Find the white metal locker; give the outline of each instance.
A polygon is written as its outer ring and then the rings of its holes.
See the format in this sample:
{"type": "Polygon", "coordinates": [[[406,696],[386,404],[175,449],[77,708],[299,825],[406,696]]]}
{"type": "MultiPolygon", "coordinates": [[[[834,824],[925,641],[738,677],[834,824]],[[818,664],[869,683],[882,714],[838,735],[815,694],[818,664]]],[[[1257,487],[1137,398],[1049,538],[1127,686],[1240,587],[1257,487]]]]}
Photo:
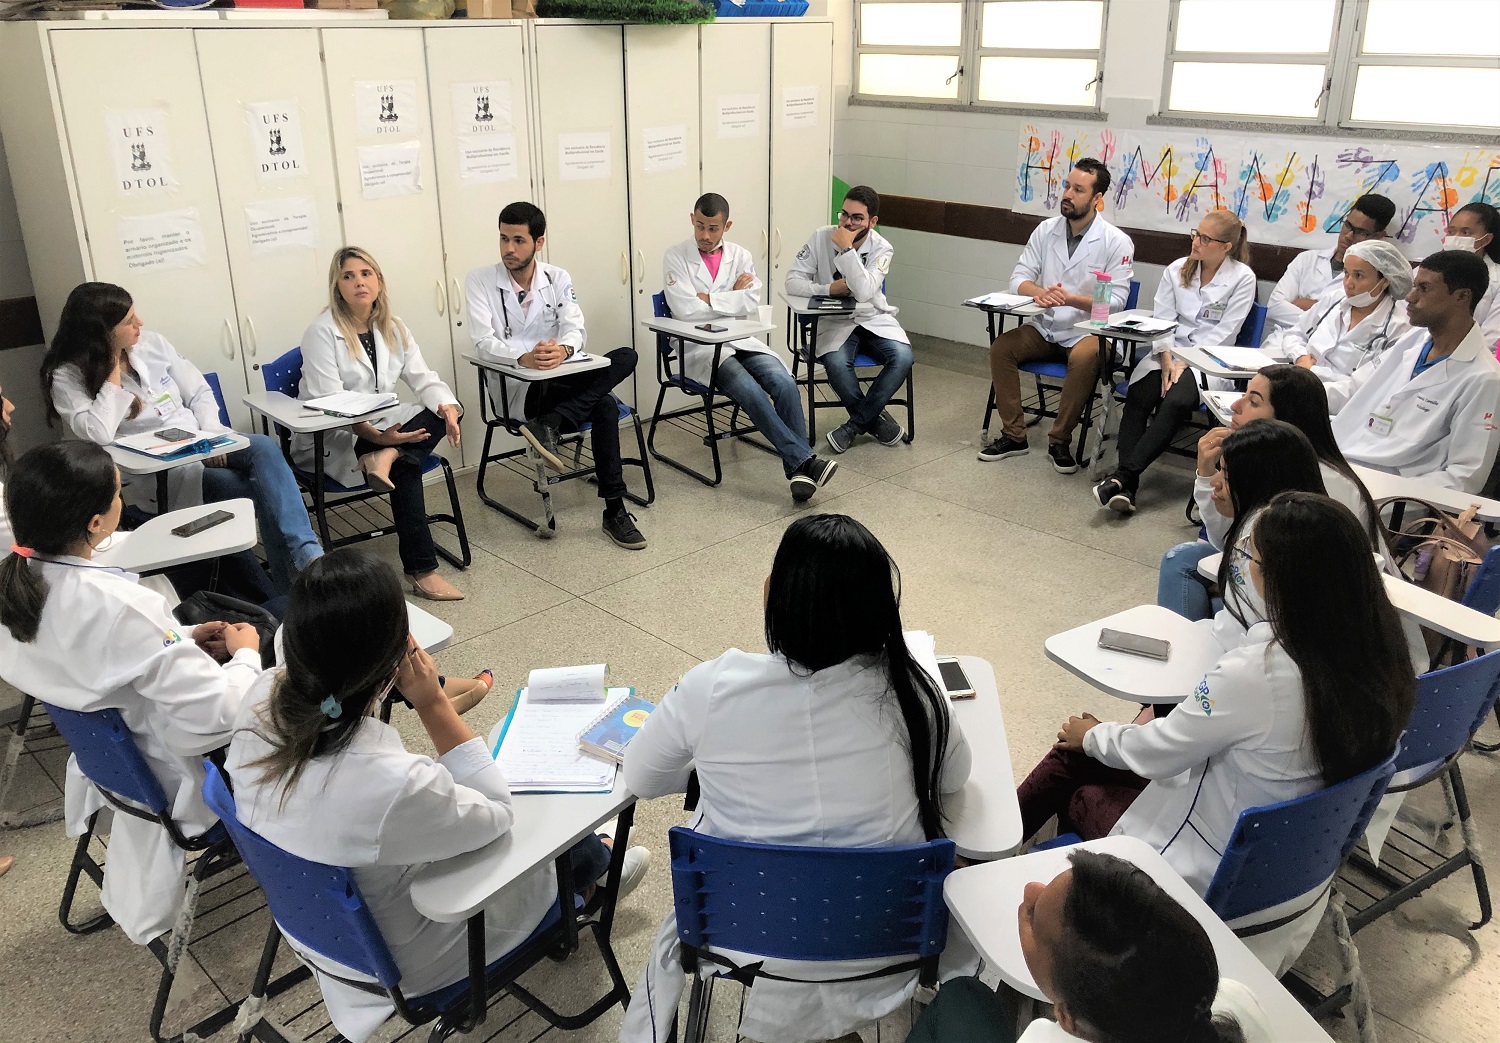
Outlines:
{"type": "Polygon", "coordinates": [[[771,96],[770,169],[772,289],[779,292],[794,258],[813,230],[830,223],[832,81],[832,24],[824,22],[779,22],[771,25],[771,96]]]}
{"type": "Polygon", "coordinates": [[[767,287],[762,303],[774,303],[774,287],[771,283],[770,246],[770,24],[733,18],[700,26],[701,58],[702,191],[717,192],[729,201],[733,226],[726,238],[752,251],[758,272],[767,287]]]}

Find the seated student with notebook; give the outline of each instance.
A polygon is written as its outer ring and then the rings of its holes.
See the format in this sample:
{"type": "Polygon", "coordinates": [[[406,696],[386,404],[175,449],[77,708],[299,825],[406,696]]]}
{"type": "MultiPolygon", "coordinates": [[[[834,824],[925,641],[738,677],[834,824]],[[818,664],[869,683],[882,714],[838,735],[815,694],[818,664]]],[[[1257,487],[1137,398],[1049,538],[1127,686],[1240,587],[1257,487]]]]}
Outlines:
{"type": "MultiPolygon", "coordinates": [[[[682,369],[687,378],[707,387],[716,351],[720,354],[715,386],[741,407],[780,455],[794,501],[805,502],[834,476],[838,462],[820,459],[808,444],[800,390],[782,358],[759,339],[744,338],[721,346],[683,342],[682,369]]],[[[761,286],[750,251],[723,238],[731,227],[728,202],[719,194],[707,193],[698,198],[691,216],[693,238],[666,251],[664,262],[664,293],[674,318],[711,324],[716,319],[753,319],[758,316],[761,286]]]]}
{"type": "MultiPolygon", "coordinates": [[[[554,371],[582,355],[586,339],[584,316],[568,271],[538,259],[545,242],[546,218],[539,208],[528,202],[512,202],[502,209],[498,219],[501,263],[472,270],[465,281],[470,335],[479,357],[536,371],[554,371]]],[[[648,544],[625,505],[626,488],[621,460],[618,408],[611,391],[632,376],[638,359],[634,349],[624,345],[605,352],[609,367],[534,381],[508,381],[509,416],[525,419],[520,433],[548,466],[561,473],[572,469],[563,461],[560,438],[588,423],[600,499],[604,500],[602,530],[615,545],[637,551],[648,544]]],[[[492,397],[491,404],[498,416],[505,412],[492,397]]],[[[491,378],[492,396],[501,382],[491,378]]]]}
{"type": "MultiPolygon", "coordinates": [[[[365,551],[347,547],[327,555],[300,576],[292,591],[284,624],[284,663],[263,676],[246,697],[225,759],[239,821],[276,846],[312,862],[350,868],[398,967],[404,995],[415,997],[465,979],[469,973],[466,924],[432,922],[415,909],[409,892],[416,869],[481,847],[510,831],[516,818],[505,778],[482,740],[469,729],[439,686],[436,665],[410,636],[401,585],[391,568],[365,551]],[[410,700],[436,753],[436,759],[406,750],[398,730],[375,717],[380,701],[394,686],[410,700]]],[[[485,907],[486,958],[491,963],[526,939],[558,900],[556,876],[550,859],[493,898],[485,907]]],[[[335,1029],[356,1043],[366,1040],[394,1009],[387,996],[367,993],[332,976],[351,973],[321,956],[303,954],[314,970],[335,1029]]],[[[578,889],[586,898],[609,864],[608,839],[590,836],[570,851],[578,889]]],[[[621,894],[639,883],[650,860],[643,848],[627,852],[621,894]]]]}
{"type": "MultiPolygon", "coordinates": [[[[220,422],[217,398],[199,370],[159,334],[145,330],[128,292],[114,284],[93,282],[77,285],[68,297],[41,369],[42,384],[49,400],[49,420],[60,417],[74,436],[105,446],[127,436],[174,428],[211,435],[229,430],[220,422]]],[[[253,501],[275,593],[285,594],[298,571],[322,554],[298,486],[275,438],[251,433],[248,448],[173,468],[168,475],[169,508],[247,497],[253,501]]],[[[124,477],[126,502],[144,511],[158,514],[156,474],[124,477]]]]}
{"type": "Polygon", "coordinates": [[[1016,944],[1037,987],[1051,1000],[1054,1020],[1036,1018],[1017,1037],[1016,1014],[997,993],[972,976],[944,981],[934,1002],[926,1010],[905,1043],[1063,1043],[1080,1039],[1096,1043],[1273,1043],[1272,1028],[1254,993],[1238,982],[1221,976],[1214,947],[1202,925],[1145,872],[1119,857],[1078,848],[1069,855],[1069,868],[1049,882],[1028,882],[1018,904],[1016,944]]]}
{"type": "MultiPolygon", "coordinates": [[[[165,599],[130,572],[93,563],[94,549],[115,530],[122,508],[118,471],[105,450],[89,441],[68,440],[35,447],[16,461],[5,484],[6,513],[13,532],[8,554],[0,560],[0,677],[39,700],[78,712],[117,709],[147,764],[165,791],[173,818],[190,837],[211,828],[216,820],[201,798],[201,756],[227,743],[240,702],[261,671],[259,634],[251,624],[209,623],[190,634],[180,629],[165,599]],[[229,657],[221,668],[196,642],[210,632],[223,642],[229,657]]],[[[137,945],[171,930],[183,897],[184,855],[158,823],[117,814],[112,824],[102,892],[103,906],[137,945]]],[[[70,758],[65,791],[68,835],[80,836],[104,801],[70,758]]]]}
{"type": "MultiPolygon", "coordinates": [[[[690,670],[663,699],[625,750],[625,779],[631,791],[644,799],[684,791],[695,768],[701,793],[692,829],[747,842],[848,848],[918,843],[944,835],[944,798],[967,782],[972,754],[945,698],[907,651],[899,611],[899,574],[885,549],[862,524],[844,515],[803,516],[786,529],[764,588],[767,655],[731,650],[690,670]]],[[[834,1039],[894,1010],[912,994],[917,976],[911,972],[857,981],[757,981],[747,994],[740,1030],[747,1038],[766,1041],[834,1039]]],[[[662,1043],[669,1039],[684,983],[673,915],[664,920],[621,1027],[621,1043],[662,1043]]],[[[795,979],[832,979],[868,972],[871,966],[765,960],[766,971],[795,979]]],[[[968,951],[956,927],[949,930],[949,954],[968,951]]]]}

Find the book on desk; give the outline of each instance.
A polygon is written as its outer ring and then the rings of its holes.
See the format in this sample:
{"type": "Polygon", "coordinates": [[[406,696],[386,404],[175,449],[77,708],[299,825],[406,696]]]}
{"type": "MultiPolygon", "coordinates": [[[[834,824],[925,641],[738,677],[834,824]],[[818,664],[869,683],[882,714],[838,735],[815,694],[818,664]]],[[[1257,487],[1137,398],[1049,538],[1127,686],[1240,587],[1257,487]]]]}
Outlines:
{"type": "Polygon", "coordinates": [[[122,449],[158,460],[169,461],[202,454],[211,454],[216,450],[231,447],[236,443],[232,434],[207,434],[200,432],[183,432],[192,436],[187,438],[163,437],[172,428],[165,431],[137,434],[117,439],[113,444],[122,449]]]}
{"type": "Polygon", "coordinates": [[[571,702],[542,703],[530,699],[526,688],[519,689],[515,701],[499,732],[492,754],[499,763],[513,793],[600,793],[612,791],[619,762],[587,753],[580,745],[580,735],[601,723],[616,706],[634,696],[634,689],[629,687],[608,688],[602,711],[599,703],[571,702]]]}
{"type": "Polygon", "coordinates": [[[851,313],[855,310],[857,303],[852,297],[844,297],[818,294],[809,297],[809,310],[818,312],[839,313],[851,313]]]}

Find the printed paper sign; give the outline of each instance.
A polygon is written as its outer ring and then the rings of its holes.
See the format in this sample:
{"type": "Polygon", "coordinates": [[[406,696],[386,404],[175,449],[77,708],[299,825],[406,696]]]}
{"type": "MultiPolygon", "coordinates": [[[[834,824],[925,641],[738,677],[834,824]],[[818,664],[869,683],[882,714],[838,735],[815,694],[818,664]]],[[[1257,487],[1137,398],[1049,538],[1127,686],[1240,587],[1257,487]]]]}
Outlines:
{"type": "Polygon", "coordinates": [[[167,109],[110,110],[105,117],[110,152],[113,158],[117,183],[121,196],[129,198],[174,192],[180,187],[174,172],[171,140],[167,109]]]}
{"type": "Polygon", "coordinates": [[[643,169],[645,173],[653,173],[682,168],[687,165],[686,127],[682,125],[643,129],[644,156],[643,169]]]}
{"type": "Polygon", "coordinates": [[[417,134],[420,130],[417,84],[415,80],[393,80],[389,81],[359,81],[354,84],[357,132],[360,137],[391,137],[417,134]]]}
{"type": "Polygon", "coordinates": [[[456,83],[451,85],[454,131],[458,135],[483,136],[513,129],[512,118],[511,84],[509,80],[456,83]]]}
{"type": "Polygon", "coordinates": [[[183,210],[121,218],[119,222],[119,233],[127,270],[133,272],[193,268],[207,265],[202,226],[196,207],[183,210]]]}
{"type": "Polygon", "coordinates": [[[308,173],[306,156],[302,135],[302,123],[297,99],[248,103],[244,107],[250,138],[252,161],[257,179],[263,184],[281,179],[306,177],[308,173]]]}
{"type": "Polygon", "coordinates": [[[819,97],[819,87],[811,86],[784,88],[782,94],[782,123],[784,128],[788,129],[816,127],[818,123],[819,97]]]}
{"type": "Polygon", "coordinates": [[[457,141],[460,180],[465,183],[497,183],[518,180],[515,136],[511,131],[488,137],[458,136],[457,141]]]}
{"type": "Polygon", "coordinates": [[[571,181],[608,179],[611,175],[611,150],[610,131],[559,134],[559,163],[562,180],[571,181]]]}
{"type": "Polygon", "coordinates": [[[420,142],[413,141],[381,146],[366,146],[358,148],[358,156],[362,196],[367,200],[420,194],[420,142]]]}
{"type": "Polygon", "coordinates": [[[318,236],[316,203],[312,198],[294,197],[248,204],[244,207],[251,257],[259,257],[285,250],[318,250],[318,236]]]}
{"type": "Polygon", "coordinates": [[[718,139],[754,137],[760,133],[760,97],[754,94],[739,94],[735,95],[719,95],[717,99],[718,112],[717,131],[718,139]]]}

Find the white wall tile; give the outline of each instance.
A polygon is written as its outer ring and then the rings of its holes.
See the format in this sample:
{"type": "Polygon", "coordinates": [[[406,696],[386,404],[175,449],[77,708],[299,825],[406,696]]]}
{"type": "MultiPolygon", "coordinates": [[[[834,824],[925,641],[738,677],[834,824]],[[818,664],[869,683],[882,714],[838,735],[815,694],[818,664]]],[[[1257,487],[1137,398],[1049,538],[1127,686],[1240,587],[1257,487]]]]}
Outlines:
{"type": "Polygon", "coordinates": [[[941,198],[937,193],[936,163],[928,161],[909,160],[907,164],[907,183],[910,194],[927,198],[941,198]]]}
{"type": "Polygon", "coordinates": [[[907,139],[907,158],[913,161],[931,162],[937,145],[938,135],[938,128],[925,120],[921,125],[909,125],[907,139]]]}

